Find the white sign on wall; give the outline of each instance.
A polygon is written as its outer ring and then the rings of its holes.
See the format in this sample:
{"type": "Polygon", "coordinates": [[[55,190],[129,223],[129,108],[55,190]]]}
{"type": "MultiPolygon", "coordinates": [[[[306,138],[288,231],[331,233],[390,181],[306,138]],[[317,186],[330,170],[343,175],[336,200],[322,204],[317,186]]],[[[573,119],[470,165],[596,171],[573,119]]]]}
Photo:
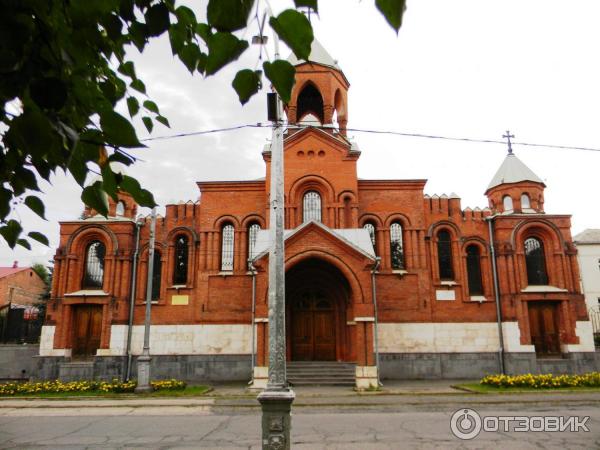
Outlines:
{"type": "Polygon", "coordinates": [[[436,300],[451,301],[455,300],[456,299],[454,290],[436,290],[436,300]]]}

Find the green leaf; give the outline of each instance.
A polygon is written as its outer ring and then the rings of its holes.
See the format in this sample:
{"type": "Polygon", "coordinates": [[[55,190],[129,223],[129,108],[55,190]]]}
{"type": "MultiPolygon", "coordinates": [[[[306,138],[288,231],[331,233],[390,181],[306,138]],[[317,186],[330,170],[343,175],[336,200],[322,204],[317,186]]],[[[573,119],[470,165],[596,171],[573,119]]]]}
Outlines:
{"type": "Polygon", "coordinates": [[[169,11],[167,6],[163,3],[158,4],[154,5],[148,9],[145,15],[146,21],[148,28],[150,36],[158,36],[165,32],[169,28],[170,22],[169,11]]]}
{"type": "Polygon", "coordinates": [[[195,30],[198,35],[207,43],[209,39],[212,34],[213,34],[210,26],[204,23],[198,23],[195,30]]]}
{"type": "Polygon", "coordinates": [[[60,110],[66,102],[67,98],[67,87],[63,81],[55,77],[46,77],[34,81],[30,86],[30,95],[37,105],[44,109],[48,109],[56,111],[60,110]]]}
{"type": "Polygon", "coordinates": [[[46,155],[51,145],[50,143],[55,139],[55,134],[47,117],[36,108],[31,108],[24,111],[25,112],[11,121],[10,128],[5,137],[6,141],[8,145],[17,147],[26,154],[29,153],[35,156],[42,156],[46,155]]]}
{"type": "Polygon", "coordinates": [[[109,163],[106,163],[101,169],[102,178],[103,178],[102,184],[102,188],[115,202],[118,201],[117,188],[117,183],[114,172],[112,170],[109,163]]]}
{"type": "Polygon", "coordinates": [[[155,102],[154,102],[150,100],[147,100],[143,102],[143,106],[148,110],[157,114],[159,114],[159,110],[158,107],[155,102]]]}
{"type": "Polygon", "coordinates": [[[124,164],[128,166],[132,164],[135,160],[134,158],[127,155],[119,151],[115,151],[114,153],[110,155],[108,159],[109,163],[112,162],[118,162],[124,164]]]}
{"type": "Polygon", "coordinates": [[[406,0],[376,0],[375,3],[377,8],[384,16],[391,27],[398,33],[399,30],[402,24],[403,15],[406,9],[406,0]]]}
{"type": "Polygon", "coordinates": [[[219,31],[230,32],[245,28],[251,11],[254,4],[254,0],[209,0],[207,8],[207,22],[219,31]]]}
{"type": "Polygon", "coordinates": [[[206,75],[211,75],[215,73],[220,69],[230,62],[236,60],[248,47],[248,42],[244,40],[240,40],[232,34],[219,32],[211,35],[207,43],[209,50],[209,52],[206,63],[205,70],[206,75]]]}
{"type": "Polygon", "coordinates": [[[187,31],[185,27],[178,24],[170,26],[168,33],[171,47],[173,55],[178,54],[183,47],[186,39],[187,31]]]}
{"type": "Polygon", "coordinates": [[[153,123],[151,118],[147,116],[143,116],[142,119],[143,122],[148,132],[148,133],[152,133],[153,127],[153,123]]]}
{"type": "Polygon", "coordinates": [[[108,142],[116,146],[129,147],[141,147],[144,145],[139,142],[133,126],[126,118],[111,110],[100,112],[100,123],[104,134],[108,142]]]}
{"type": "Polygon", "coordinates": [[[100,214],[106,217],[108,213],[108,202],[106,193],[101,188],[102,184],[99,180],[93,184],[84,188],[82,192],[81,198],[84,203],[88,206],[95,210],[100,214]]]}
{"type": "Polygon", "coordinates": [[[120,184],[121,189],[131,194],[134,199],[139,205],[148,207],[152,207],[157,206],[154,200],[153,196],[148,190],[142,189],[138,181],[130,176],[124,175],[122,180],[120,184]]]}
{"type": "Polygon", "coordinates": [[[130,117],[134,117],[139,111],[140,107],[137,98],[133,97],[128,97],[127,100],[127,105],[130,117]]]}
{"type": "Polygon", "coordinates": [[[159,115],[155,117],[155,120],[162,124],[168,128],[170,128],[170,125],[168,120],[166,117],[159,115]]]}
{"type": "Polygon", "coordinates": [[[248,102],[248,101],[253,95],[257,93],[260,88],[260,71],[253,71],[249,69],[243,69],[245,70],[238,71],[232,83],[232,85],[236,92],[242,105],[248,102]]]}
{"type": "Polygon", "coordinates": [[[0,221],[5,219],[5,217],[9,214],[10,210],[10,201],[12,198],[12,192],[4,187],[0,184],[0,221]]]}
{"type": "Polygon", "coordinates": [[[197,22],[196,17],[193,11],[189,8],[185,6],[180,6],[175,9],[175,14],[179,21],[179,23],[186,25],[190,25],[195,26],[197,22]]]}
{"type": "Polygon", "coordinates": [[[24,187],[33,190],[39,190],[36,175],[30,170],[24,167],[20,167],[15,170],[15,173],[24,187]]]}
{"type": "Polygon", "coordinates": [[[27,240],[25,239],[18,239],[17,242],[17,244],[27,249],[27,250],[31,250],[31,246],[27,240]]]}
{"type": "Polygon", "coordinates": [[[310,54],[312,42],[314,38],[312,27],[308,19],[301,13],[293,9],[289,9],[284,11],[276,17],[271,17],[269,23],[273,29],[279,36],[290,48],[299,59],[308,60],[310,54]]]}
{"type": "Polygon", "coordinates": [[[0,227],[0,235],[4,238],[11,249],[14,248],[17,243],[19,236],[22,231],[22,227],[17,221],[13,220],[9,220],[6,225],[0,227]]]}
{"type": "Polygon", "coordinates": [[[141,93],[145,94],[146,93],[146,89],[145,84],[141,81],[142,80],[136,79],[131,82],[130,87],[136,90],[141,93]]]}
{"type": "Polygon", "coordinates": [[[295,69],[288,61],[280,60],[276,60],[272,63],[268,62],[263,62],[263,68],[266,76],[271,82],[284,103],[289,103],[293,86],[295,82],[295,69]]]}
{"type": "Polygon", "coordinates": [[[49,246],[49,242],[47,238],[44,234],[37,232],[33,231],[35,232],[29,232],[28,235],[31,238],[47,246],[49,246]]]}
{"type": "Polygon", "coordinates": [[[127,61],[119,66],[118,71],[123,74],[128,76],[133,79],[136,79],[135,68],[134,63],[130,61],[127,61]]]}
{"type": "Polygon", "coordinates": [[[183,62],[190,73],[193,73],[196,69],[202,53],[197,45],[193,44],[189,44],[182,47],[178,54],[179,59],[183,62]]]}
{"type": "Polygon", "coordinates": [[[40,217],[46,220],[45,215],[45,208],[44,204],[41,199],[35,196],[27,196],[24,201],[25,205],[27,206],[40,217]]]}
{"type": "Polygon", "coordinates": [[[106,16],[102,23],[102,24],[106,30],[108,36],[111,40],[116,41],[121,37],[123,25],[119,17],[113,14],[109,14],[111,15],[106,16]]]}
{"type": "Polygon", "coordinates": [[[129,34],[133,43],[140,52],[143,51],[148,40],[148,33],[149,35],[148,26],[144,23],[134,21],[129,28],[129,34]]]}
{"type": "Polygon", "coordinates": [[[294,1],[296,8],[306,7],[311,8],[314,12],[318,12],[318,1],[316,0],[294,0],[294,1]]]}

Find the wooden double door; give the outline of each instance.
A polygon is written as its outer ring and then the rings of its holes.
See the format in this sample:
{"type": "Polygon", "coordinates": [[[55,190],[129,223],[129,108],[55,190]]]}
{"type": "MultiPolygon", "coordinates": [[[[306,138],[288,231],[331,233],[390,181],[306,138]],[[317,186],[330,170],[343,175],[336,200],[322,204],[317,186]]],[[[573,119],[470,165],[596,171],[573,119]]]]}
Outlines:
{"type": "Polygon", "coordinates": [[[319,291],[307,291],[292,299],[291,312],[291,359],[297,361],[329,361],[336,360],[336,317],[334,304],[332,300],[326,297],[319,291]]]}
{"type": "Polygon", "coordinates": [[[73,318],[72,357],[78,359],[90,358],[95,355],[97,350],[100,346],[102,319],[102,305],[78,305],[73,307],[73,318]]]}
{"type": "Polygon", "coordinates": [[[559,302],[529,302],[528,306],[530,329],[532,343],[535,347],[536,354],[543,356],[559,355],[561,353],[560,346],[558,310],[559,302]]]}

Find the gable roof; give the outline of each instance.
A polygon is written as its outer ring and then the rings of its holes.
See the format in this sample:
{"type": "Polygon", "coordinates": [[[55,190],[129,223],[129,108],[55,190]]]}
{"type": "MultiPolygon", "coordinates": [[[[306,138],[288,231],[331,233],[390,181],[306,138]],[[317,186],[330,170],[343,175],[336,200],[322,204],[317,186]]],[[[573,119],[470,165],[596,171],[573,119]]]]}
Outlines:
{"type": "MultiPolygon", "coordinates": [[[[311,45],[311,50],[310,55],[308,61],[319,64],[336,69],[342,71],[338,64],[317,39],[315,37],[311,45]]],[[[288,57],[288,62],[295,66],[305,63],[306,61],[298,59],[294,53],[290,53],[292,54],[288,57]]]]}
{"type": "Polygon", "coordinates": [[[0,278],[2,278],[19,272],[22,271],[32,269],[29,267],[19,267],[15,268],[11,267],[0,267],[0,278]]]}
{"type": "MultiPolygon", "coordinates": [[[[316,226],[365,256],[375,261],[376,257],[368,231],[362,228],[354,229],[332,229],[317,221],[312,220],[302,224],[296,228],[291,230],[284,230],[284,242],[311,225],[316,226]]],[[[257,260],[269,253],[270,246],[270,234],[269,230],[259,230],[255,245],[255,256],[252,260],[257,260]]]]}
{"type": "Polygon", "coordinates": [[[531,181],[543,184],[544,186],[544,182],[528,167],[513,153],[509,153],[492,179],[487,189],[488,190],[493,188],[502,184],[517,183],[523,181],[531,181]]]}

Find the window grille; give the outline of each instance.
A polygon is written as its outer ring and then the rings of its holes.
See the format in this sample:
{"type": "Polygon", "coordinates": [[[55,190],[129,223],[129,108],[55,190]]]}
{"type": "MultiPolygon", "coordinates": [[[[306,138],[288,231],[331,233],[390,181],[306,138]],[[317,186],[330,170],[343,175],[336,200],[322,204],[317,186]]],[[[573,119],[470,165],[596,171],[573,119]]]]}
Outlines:
{"type": "Polygon", "coordinates": [[[548,277],[546,269],[543,243],[538,239],[534,237],[530,237],[524,241],[528,285],[548,285],[548,277]]]}
{"type": "Polygon", "coordinates": [[[158,300],[160,297],[161,285],[161,281],[162,265],[161,256],[160,252],[155,250],[153,258],[154,264],[153,263],[152,286],[152,291],[151,300],[158,300]]]}
{"type": "Polygon", "coordinates": [[[103,284],[105,249],[104,244],[99,241],[92,241],[87,247],[85,263],[85,271],[83,283],[83,288],[97,288],[101,289],[103,284]]]}
{"type": "Polygon", "coordinates": [[[249,258],[254,258],[255,254],[255,250],[257,237],[259,232],[261,228],[259,224],[254,223],[250,225],[248,235],[248,254],[249,258]]]}
{"type": "Polygon", "coordinates": [[[437,251],[438,249],[438,262],[440,278],[442,280],[453,280],[454,276],[452,262],[452,257],[451,238],[450,233],[446,230],[441,230],[438,234],[437,251]]]}
{"type": "Polygon", "coordinates": [[[181,234],[175,237],[175,257],[174,261],[173,284],[178,285],[187,285],[188,265],[188,236],[181,234]]]}
{"type": "Polygon", "coordinates": [[[234,267],[234,227],[230,224],[225,224],[222,229],[222,241],[221,264],[221,271],[232,271],[234,267]]]}
{"type": "Polygon", "coordinates": [[[369,234],[374,251],[376,254],[376,242],[375,227],[373,223],[368,222],[363,225],[363,228],[367,230],[369,234]]]}
{"type": "Polygon", "coordinates": [[[304,195],[303,202],[303,222],[307,222],[311,220],[321,221],[321,198],[318,192],[314,191],[309,191],[304,195]]]}
{"type": "Polygon", "coordinates": [[[390,225],[390,247],[391,263],[392,269],[405,269],[403,249],[402,230],[400,223],[395,222],[390,225]]]}
{"type": "Polygon", "coordinates": [[[466,250],[467,256],[467,269],[469,292],[471,296],[483,295],[483,290],[481,270],[481,265],[480,250],[478,246],[474,245],[469,245],[466,250]]]}

